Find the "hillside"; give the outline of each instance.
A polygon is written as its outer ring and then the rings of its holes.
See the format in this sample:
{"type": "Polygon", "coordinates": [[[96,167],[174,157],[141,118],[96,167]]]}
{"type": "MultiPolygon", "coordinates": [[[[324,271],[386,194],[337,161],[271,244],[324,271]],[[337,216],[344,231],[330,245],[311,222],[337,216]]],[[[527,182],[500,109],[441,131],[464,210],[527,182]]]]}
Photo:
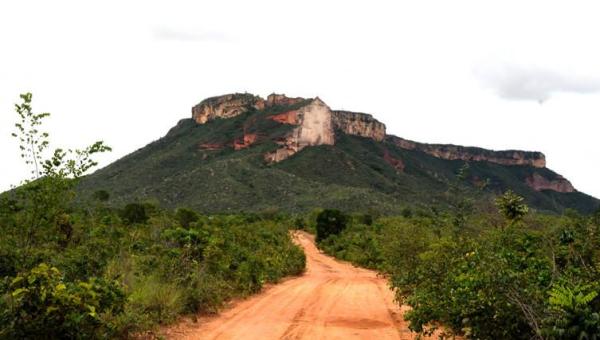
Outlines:
{"type": "Polygon", "coordinates": [[[386,134],[385,125],[367,114],[332,110],[320,99],[289,98],[282,95],[271,95],[266,100],[250,94],[232,94],[204,100],[192,109],[192,118],[182,120],[163,137],[83,179],[77,189],[89,198],[95,190],[104,189],[110,193],[112,204],[117,205],[132,201],[152,199],[169,208],[187,206],[205,212],[256,211],[273,208],[295,212],[321,207],[329,207],[355,211],[376,210],[385,213],[397,213],[405,207],[448,202],[450,185],[456,182],[459,170],[468,162],[469,168],[463,185],[465,195],[484,197],[510,188],[526,198],[528,204],[539,210],[560,212],[566,208],[573,208],[585,213],[595,210],[600,204],[597,199],[575,190],[568,180],[546,167],[543,153],[511,150],[495,151],[469,147],[417,143],[386,134]]]}

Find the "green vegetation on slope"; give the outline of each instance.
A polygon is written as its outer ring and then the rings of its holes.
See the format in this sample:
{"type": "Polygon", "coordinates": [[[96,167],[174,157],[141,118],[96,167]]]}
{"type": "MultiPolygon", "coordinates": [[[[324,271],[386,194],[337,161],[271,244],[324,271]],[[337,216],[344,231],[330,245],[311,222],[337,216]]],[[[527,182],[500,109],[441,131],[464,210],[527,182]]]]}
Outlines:
{"type": "MultiPolygon", "coordinates": [[[[111,196],[110,205],[117,206],[136,201],[152,200],[167,208],[187,206],[205,213],[255,212],[273,208],[288,212],[306,212],[319,207],[327,207],[350,211],[377,210],[386,214],[398,214],[406,207],[437,205],[443,207],[449,204],[448,190],[456,175],[465,162],[440,159],[418,151],[401,149],[389,141],[377,142],[370,139],[337,133],[335,146],[323,145],[306,148],[283,162],[267,166],[263,155],[278,148],[276,142],[294,127],[267,119],[271,115],[300,107],[307,103],[301,102],[291,106],[273,106],[261,111],[253,109],[241,115],[227,119],[218,119],[199,125],[191,119],[183,119],[164,137],[96,172],[82,179],[77,189],[81,200],[89,199],[98,188],[108,191],[111,196]],[[243,150],[234,150],[232,141],[242,139],[244,133],[257,135],[258,141],[243,150]],[[404,169],[400,170],[390,164],[389,157],[403,162],[404,169]]],[[[567,208],[573,208],[588,214],[599,206],[599,201],[580,192],[564,193],[549,191],[536,191],[526,185],[526,178],[536,172],[551,180],[559,176],[550,170],[521,166],[506,166],[485,162],[469,162],[469,179],[461,184],[468,189],[462,193],[472,198],[492,196],[509,188],[524,197],[532,208],[544,211],[560,212],[567,208]]]]}

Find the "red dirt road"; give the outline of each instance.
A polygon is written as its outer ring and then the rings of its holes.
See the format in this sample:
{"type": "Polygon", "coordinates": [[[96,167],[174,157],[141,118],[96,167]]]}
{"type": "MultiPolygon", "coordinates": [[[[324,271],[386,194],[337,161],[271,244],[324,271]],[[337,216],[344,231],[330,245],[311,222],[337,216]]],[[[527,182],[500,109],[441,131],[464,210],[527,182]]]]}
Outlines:
{"type": "Polygon", "coordinates": [[[305,274],[269,288],[259,294],[241,302],[215,317],[192,324],[180,325],[168,331],[167,336],[172,339],[375,339],[413,339],[416,335],[410,332],[402,318],[402,312],[393,299],[393,294],[388,287],[385,279],[377,276],[373,271],[354,267],[350,264],[337,261],[319,252],[315,245],[313,235],[298,231],[295,235],[296,242],[303,247],[307,258],[307,270],[305,274]]]}

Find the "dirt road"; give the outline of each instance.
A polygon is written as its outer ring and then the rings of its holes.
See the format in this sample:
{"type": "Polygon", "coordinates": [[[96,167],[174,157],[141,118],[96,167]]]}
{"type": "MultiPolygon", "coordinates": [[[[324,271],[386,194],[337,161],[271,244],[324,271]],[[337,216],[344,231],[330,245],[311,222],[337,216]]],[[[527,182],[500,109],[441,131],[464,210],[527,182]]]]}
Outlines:
{"type": "Polygon", "coordinates": [[[256,296],[240,302],[232,308],[223,312],[216,317],[193,324],[182,325],[168,332],[167,337],[174,339],[374,339],[414,339],[402,318],[400,309],[393,301],[393,294],[389,289],[385,279],[377,276],[375,272],[354,267],[349,264],[340,262],[319,252],[310,234],[299,232],[294,235],[297,242],[304,248],[307,258],[307,271],[303,276],[291,279],[267,289],[256,296]]]}

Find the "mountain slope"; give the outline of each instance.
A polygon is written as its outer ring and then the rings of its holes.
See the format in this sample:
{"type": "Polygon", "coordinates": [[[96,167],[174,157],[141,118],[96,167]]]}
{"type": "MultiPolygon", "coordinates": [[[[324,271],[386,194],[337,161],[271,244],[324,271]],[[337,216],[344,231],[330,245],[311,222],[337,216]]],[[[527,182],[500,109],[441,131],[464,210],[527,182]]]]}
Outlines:
{"type": "Polygon", "coordinates": [[[575,190],[566,179],[546,168],[543,154],[518,151],[496,151],[447,145],[420,144],[385,134],[385,125],[366,114],[331,110],[319,99],[288,98],[281,95],[270,95],[267,100],[248,94],[234,94],[207,99],[193,108],[193,118],[182,120],[162,138],[83,179],[78,188],[89,198],[91,192],[101,189],[109,191],[114,205],[144,199],[155,199],[166,207],[188,206],[206,212],[256,211],[275,207],[287,211],[305,211],[319,207],[330,207],[356,211],[375,210],[388,213],[397,213],[405,206],[447,202],[449,185],[455,182],[457,173],[468,162],[469,168],[465,183],[466,194],[481,197],[511,188],[526,198],[529,204],[540,210],[559,211],[570,207],[587,213],[599,207],[599,200],[575,190]]]}

